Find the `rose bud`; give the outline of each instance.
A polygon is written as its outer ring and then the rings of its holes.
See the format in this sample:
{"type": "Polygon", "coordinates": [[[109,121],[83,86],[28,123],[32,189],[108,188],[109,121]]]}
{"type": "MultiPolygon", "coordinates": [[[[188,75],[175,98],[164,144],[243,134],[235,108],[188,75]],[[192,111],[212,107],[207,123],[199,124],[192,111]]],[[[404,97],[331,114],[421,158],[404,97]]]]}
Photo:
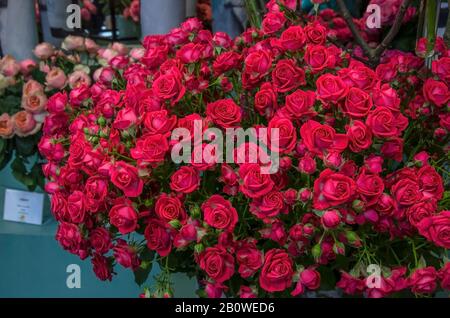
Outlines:
{"type": "Polygon", "coordinates": [[[334,210],[329,210],[324,213],[321,219],[321,221],[324,227],[330,229],[336,228],[340,223],[341,219],[338,211],[334,210]]]}
{"type": "Polygon", "coordinates": [[[314,159],[308,155],[307,155],[301,159],[300,160],[298,167],[298,168],[300,171],[301,172],[309,175],[314,173],[316,170],[316,163],[314,159]]]}
{"type": "Polygon", "coordinates": [[[47,59],[54,54],[55,50],[53,46],[49,43],[44,42],[37,45],[33,51],[33,52],[37,58],[41,60],[45,60],[47,59]]]}
{"type": "Polygon", "coordinates": [[[312,199],[312,194],[311,190],[307,189],[308,188],[304,188],[299,191],[299,197],[300,201],[304,202],[304,203],[312,199]]]}

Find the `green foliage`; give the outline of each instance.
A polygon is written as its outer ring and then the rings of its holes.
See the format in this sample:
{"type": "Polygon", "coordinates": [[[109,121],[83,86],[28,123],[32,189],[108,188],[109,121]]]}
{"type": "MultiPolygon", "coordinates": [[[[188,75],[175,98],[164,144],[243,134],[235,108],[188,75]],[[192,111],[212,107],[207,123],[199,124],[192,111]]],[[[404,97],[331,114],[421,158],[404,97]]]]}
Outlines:
{"type": "Polygon", "coordinates": [[[142,252],[138,255],[141,260],[141,264],[139,268],[134,271],[135,282],[140,286],[145,283],[151,271],[152,270],[155,253],[154,251],[150,251],[148,248],[144,247],[142,252]]]}

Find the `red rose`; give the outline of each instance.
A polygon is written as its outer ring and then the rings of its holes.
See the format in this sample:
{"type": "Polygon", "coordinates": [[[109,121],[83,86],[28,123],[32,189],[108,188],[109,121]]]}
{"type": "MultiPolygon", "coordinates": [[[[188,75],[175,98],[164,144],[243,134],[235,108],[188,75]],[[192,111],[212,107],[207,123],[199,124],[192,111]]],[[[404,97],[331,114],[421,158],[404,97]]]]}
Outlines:
{"type": "Polygon", "coordinates": [[[272,72],[272,79],[274,87],[277,91],[282,93],[290,91],[302,85],[306,85],[305,74],[303,69],[298,67],[293,60],[287,59],[283,59],[278,62],[272,72]]]}
{"type": "Polygon", "coordinates": [[[409,206],[414,204],[422,198],[422,194],[419,192],[419,188],[418,183],[408,178],[404,178],[395,183],[391,188],[391,192],[393,196],[397,203],[403,206],[409,206]]]}
{"type": "Polygon", "coordinates": [[[134,148],[130,149],[130,153],[132,158],[138,160],[138,165],[150,163],[154,164],[159,163],[164,161],[166,154],[169,149],[169,145],[166,136],[159,134],[152,135],[148,134],[138,139],[134,148]]]}
{"type": "Polygon", "coordinates": [[[274,112],[278,107],[277,94],[272,87],[273,86],[269,83],[262,84],[260,89],[255,95],[255,102],[254,106],[256,111],[261,115],[271,117],[274,112]]]}
{"type": "Polygon", "coordinates": [[[438,273],[438,275],[441,280],[441,287],[446,290],[450,290],[450,262],[446,262],[443,268],[442,267],[438,273]]]}
{"type": "Polygon", "coordinates": [[[333,68],[335,63],[335,59],[333,55],[330,54],[326,47],[319,45],[308,45],[306,49],[304,58],[306,63],[310,66],[313,73],[316,73],[322,71],[327,68],[333,68]]]}
{"type": "Polygon", "coordinates": [[[349,90],[344,102],[342,104],[342,109],[344,113],[352,118],[362,118],[366,116],[369,112],[373,106],[371,98],[369,94],[360,89],[356,87],[351,87],[349,90]]]}
{"type": "Polygon", "coordinates": [[[261,173],[261,167],[257,164],[248,163],[240,165],[239,174],[242,181],[240,187],[241,191],[248,197],[253,198],[257,198],[262,196],[270,192],[274,188],[274,183],[270,175],[261,173]]]}
{"type": "Polygon", "coordinates": [[[325,211],[325,212],[321,218],[321,222],[323,226],[327,229],[333,229],[338,227],[341,222],[341,217],[338,211],[336,210],[327,210],[329,211],[325,211]]]}
{"type": "Polygon", "coordinates": [[[345,272],[342,272],[340,280],[336,283],[336,287],[341,288],[344,292],[345,293],[350,295],[361,294],[364,290],[366,286],[364,280],[353,276],[345,272]]]}
{"type": "Polygon", "coordinates": [[[193,42],[186,44],[179,48],[176,53],[176,57],[183,63],[186,64],[198,62],[202,56],[203,52],[205,51],[205,47],[203,44],[199,43],[191,43],[193,42]]]}
{"type": "Polygon", "coordinates": [[[93,270],[95,274],[99,279],[103,281],[107,280],[111,281],[112,277],[112,272],[111,265],[107,258],[102,255],[97,254],[93,254],[95,255],[91,258],[91,262],[93,266],[93,270]]]}
{"type": "Polygon", "coordinates": [[[136,211],[133,207],[131,201],[127,199],[119,199],[111,209],[109,213],[110,223],[119,229],[120,234],[125,234],[133,232],[137,227],[138,215],[136,211]]]}
{"type": "Polygon", "coordinates": [[[369,174],[364,168],[356,180],[357,191],[362,199],[366,204],[366,206],[371,206],[377,203],[378,200],[384,190],[384,183],[381,177],[375,174],[369,174]]]}
{"type": "Polygon", "coordinates": [[[236,258],[239,265],[238,271],[242,278],[248,278],[255,274],[261,267],[263,263],[263,257],[262,253],[256,246],[255,241],[246,241],[241,244],[238,248],[236,252],[236,258]]]}
{"type": "Polygon", "coordinates": [[[318,23],[312,23],[307,25],[304,29],[307,39],[308,42],[314,44],[321,45],[325,43],[327,31],[325,27],[324,26],[317,22],[318,23]]]}
{"type": "Polygon", "coordinates": [[[284,201],[284,197],[282,193],[277,191],[273,191],[257,199],[254,199],[250,204],[250,212],[259,218],[264,220],[276,217],[278,214],[286,212],[286,207],[284,201]]]}
{"type": "Polygon", "coordinates": [[[174,196],[170,196],[164,193],[157,199],[155,206],[155,210],[156,214],[161,220],[165,222],[169,222],[173,220],[180,220],[183,224],[186,220],[187,216],[182,203],[178,197],[174,196]]]}
{"type": "Polygon", "coordinates": [[[113,254],[115,259],[117,263],[121,265],[125,268],[130,268],[134,271],[140,266],[141,262],[137,255],[136,250],[133,246],[128,245],[126,241],[122,239],[118,239],[113,249],[113,254]]]}
{"type": "Polygon", "coordinates": [[[235,226],[238,221],[238,215],[236,209],[232,206],[230,202],[219,195],[212,195],[209,199],[202,204],[201,208],[204,215],[204,219],[207,224],[215,228],[232,232],[235,226]]]}
{"type": "Polygon", "coordinates": [[[418,174],[418,179],[419,189],[425,198],[434,198],[437,200],[441,200],[444,190],[442,177],[437,173],[434,167],[429,165],[426,165],[419,169],[418,174]]]}
{"type": "Polygon", "coordinates": [[[338,74],[344,82],[348,87],[356,87],[361,89],[367,91],[371,90],[378,80],[375,72],[371,69],[366,66],[361,62],[352,60],[348,68],[341,69],[338,74]]]}
{"type": "Polygon", "coordinates": [[[286,19],[283,13],[281,12],[270,12],[265,15],[265,16],[262,22],[262,29],[265,34],[272,34],[280,30],[283,26],[286,21],[286,19]]]}
{"type": "Polygon", "coordinates": [[[130,107],[127,107],[123,108],[118,112],[113,124],[114,128],[122,130],[126,130],[137,123],[137,117],[133,109],[129,108],[130,107]]]}
{"type": "Polygon", "coordinates": [[[400,136],[402,131],[408,126],[408,119],[401,114],[395,116],[392,111],[385,107],[377,107],[369,113],[366,121],[366,125],[371,128],[372,132],[376,137],[383,138],[400,136]]]}
{"type": "Polygon", "coordinates": [[[432,199],[428,199],[430,200],[424,200],[413,205],[409,207],[406,211],[406,216],[411,224],[417,227],[420,221],[425,218],[433,216],[437,209],[436,200],[432,199]]]}
{"type": "Polygon", "coordinates": [[[58,226],[56,236],[56,240],[60,243],[63,248],[73,254],[77,254],[79,250],[82,243],[82,237],[79,229],[77,225],[65,222],[61,222],[58,226]]]}
{"type": "Polygon", "coordinates": [[[59,113],[64,112],[66,106],[68,102],[68,100],[67,93],[63,92],[58,92],[50,97],[47,102],[46,107],[48,112],[51,113],[59,113]]]}
{"type": "Polygon", "coordinates": [[[110,232],[104,228],[103,227],[99,227],[90,232],[89,239],[90,243],[92,247],[97,253],[102,254],[107,254],[110,249],[112,245],[111,241],[110,232]]]}
{"type": "Polygon", "coordinates": [[[111,176],[111,182],[117,187],[122,190],[127,197],[138,197],[142,193],[143,187],[143,181],[139,177],[136,167],[130,165],[122,161],[118,161],[112,169],[111,176]]]}
{"type": "Polygon", "coordinates": [[[449,91],[447,85],[439,81],[437,81],[429,77],[425,83],[424,82],[423,89],[423,94],[426,100],[434,104],[439,107],[444,106],[448,101],[450,97],[449,91]]]}
{"type": "Polygon", "coordinates": [[[240,63],[241,56],[235,52],[231,51],[227,52],[222,53],[216,57],[213,63],[213,68],[215,76],[218,76],[228,71],[238,67],[240,63]]]}
{"type": "Polygon", "coordinates": [[[297,133],[295,128],[291,120],[287,118],[274,117],[268,124],[268,139],[271,144],[271,150],[279,152],[282,154],[286,154],[291,152],[294,148],[297,140],[297,133]],[[276,136],[279,136],[276,142],[277,146],[273,145],[272,143],[276,136]]]}
{"type": "Polygon", "coordinates": [[[390,158],[393,159],[398,162],[401,162],[403,158],[403,139],[395,137],[394,137],[384,143],[381,148],[381,152],[386,158],[390,158]]]}
{"type": "Polygon", "coordinates": [[[186,194],[194,192],[199,186],[200,182],[200,178],[198,173],[195,169],[190,166],[183,166],[171,175],[170,180],[170,187],[172,191],[184,193],[186,194]]]}
{"type": "Polygon", "coordinates": [[[240,125],[241,117],[241,110],[239,106],[231,99],[222,99],[208,104],[206,108],[206,114],[208,118],[215,124],[223,128],[227,128],[236,127],[240,125]]]}
{"type": "Polygon", "coordinates": [[[450,250],[450,211],[441,211],[439,214],[429,217],[423,219],[417,226],[419,233],[431,241],[436,245],[450,250]]]}
{"type": "Polygon", "coordinates": [[[148,133],[154,135],[158,134],[165,135],[171,132],[171,130],[175,127],[177,119],[176,115],[171,115],[165,110],[146,112],[143,119],[143,123],[148,133]]]}
{"type": "Polygon", "coordinates": [[[292,285],[292,280],[294,272],[293,269],[293,261],[285,251],[280,249],[271,249],[265,254],[264,264],[259,277],[259,283],[262,289],[268,292],[272,292],[283,291],[288,288],[292,285]]]}
{"type": "Polygon", "coordinates": [[[147,241],[147,246],[150,250],[154,250],[162,257],[169,255],[172,247],[172,238],[168,228],[166,226],[161,220],[154,219],[150,219],[144,232],[144,236],[147,241]]]}
{"type": "Polygon", "coordinates": [[[104,177],[100,176],[93,176],[86,180],[84,191],[86,200],[86,206],[89,211],[93,213],[98,212],[104,206],[104,202],[108,194],[108,181],[104,177]]]}
{"type": "Polygon", "coordinates": [[[285,109],[290,116],[294,118],[300,118],[304,117],[311,118],[317,114],[314,109],[315,97],[315,92],[309,91],[298,90],[286,96],[285,109]]]}
{"type": "Polygon", "coordinates": [[[85,221],[86,213],[86,207],[84,194],[80,191],[74,191],[74,192],[70,194],[67,200],[67,210],[70,217],[72,223],[82,223],[85,221]]]}
{"type": "Polygon", "coordinates": [[[325,103],[330,103],[328,102],[336,103],[347,95],[349,89],[339,76],[337,76],[330,74],[324,74],[318,78],[316,82],[317,88],[317,94],[318,98],[322,100],[325,103]]]}
{"type": "Polygon", "coordinates": [[[172,105],[179,101],[184,95],[186,90],[181,81],[181,74],[179,70],[173,67],[169,72],[165,72],[164,74],[159,76],[153,83],[153,91],[156,97],[162,100],[170,100],[172,105]]]}
{"type": "Polygon", "coordinates": [[[435,268],[431,266],[423,268],[416,269],[409,278],[409,282],[411,289],[413,293],[425,293],[429,294],[434,292],[437,286],[437,273],[435,268]]]}
{"type": "Polygon", "coordinates": [[[163,62],[167,60],[168,52],[168,46],[166,45],[158,45],[160,46],[151,47],[147,47],[144,57],[141,60],[142,63],[151,69],[154,69],[160,66],[163,62]]]}
{"type": "Polygon", "coordinates": [[[226,281],[232,277],[234,273],[235,269],[234,270],[235,264],[233,256],[226,251],[224,247],[220,246],[213,247],[208,247],[205,251],[200,254],[200,268],[206,272],[209,277],[218,283],[222,283],[226,281]]]}
{"type": "Polygon", "coordinates": [[[314,184],[314,189],[313,206],[315,209],[322,210],[335,206],[350,202],[354,197],[356,190],[356,184],[351,178],[339,173],[335,173],[329,169],[325,169],[315,181],[314,184]]]}
{"type": "Polygon", "coordinates": [[[396,90],[392,88],[389,84],[384,84],[379,88],[373,89],[373,102],[376,107],[380,106],[381,107],[385,107],[391,110],[396,115],[400,110],[400,105],[401,101],[396,90]]]}
{"type": "Polygon", "coordinates": [[[319,272],[312,268],[307,268],[300,273],[300,279],[299,281],[306,287],[311,290],[315,290],[319,288],[321,279],[320,274],[319,272]]]}
{"type": "Polygon", "coordinates": [[[358,120],[354,120],[356,121],[352,121],[351,126],[346,127],[347,131],[347,135],[349,140],[349,147],[352,151],[357,153],[369,148],[372,144],[372,133],[370,129],[362,122],[358,120]]]}
{"type": "Polygon", "coordinates": [[[90,93],[89,87],[85,84],[81,84],[81,85],[77,87],[70,91],[69,98],[69,103],[74,107],[79,107],[83,102],[89,98],[91,94],[90,93]]]}
{"type": "Polygon", "coordinates": [[[441,57],[441,58],[432,62],[432,72],[440,78],[440,79],[448,84],[450,84],[450,57],[441,57]]]}
{"type": "Polygon", "coordinates": [[[306,37],[302,27],[300,26],[290,26],[284,31],[282,33],[280,37],[280,43],[282,47],[286,50],[293,51],[297,51],[303,48],[306,41],[306,37]]]}
{"type": "Polygon", "coordinates": [[[330,151],[341,152],[347,147],[348,143],[348,137],[343,134],[337,134],[333,128],[327,125],[323,125],[313,120],[309,120],[301,126],[300,131],[301,136],[304,143],[310,152],[321,155],[325,151],[330,151]]]}
{"type": "Polygon", "coordinates": [[[272,58],[269,52],[265,50],[259,50],[249,54],[245,60],[245,64],[244,71],[242,75],[242,81],[244,88],[251,88],[260,81],[263,77],[267,75],[272,65],[272,58]]]}

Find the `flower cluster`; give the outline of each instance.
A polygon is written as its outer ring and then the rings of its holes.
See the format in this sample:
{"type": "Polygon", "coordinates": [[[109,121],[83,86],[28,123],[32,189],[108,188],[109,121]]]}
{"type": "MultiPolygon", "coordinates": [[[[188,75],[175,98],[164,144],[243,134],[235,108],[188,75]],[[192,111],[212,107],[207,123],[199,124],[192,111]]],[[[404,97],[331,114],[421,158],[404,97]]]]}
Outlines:
{"type": "MultiPolygon", "coordinates": [[[[287,7],[282,10],[273,0],[260,29],[249,29],[234,40],[219,32],[215,34],[203,29],[198,19],[190,19],[165,35],[147,36],[143,42],[144,49],[134,61],[124,56],[113,57],[92,85],[82,84],[67,92],[59,92],[48,99],[44,135],[39,144],[40,153],[49,161],[44,167],[53,213],[59,224],[56,237],[63,248],[83,259],[90,257],[95,274],[102,280],[111,280],[117,265],[129,268],[144,281],[152,262],[159,262],[166,279],[169,272],[186,272],[197,276],[200,283],[200,295],[253,297],[302,295],[307,291],[337,287],[347,294],[363,294],[369,297],[382,297],[397,293],[431,294],[440,287],[449,289],[450,271],[445,249],[450,248],[449,196],[444,187],[448,185],[449,79],[449,52],[443,49],[429,72],[420,57],[397,51],[388,51],[377,69],[371,69],[327,41],[328,29],[317,23],[301,24],[287,7]],[[233,128],[251,129],[257,136],[265,127],[277,132],[276,146],[269,143],[268,148],[279,155],[279,169],[273,174],[262,173],[263,162],[251,160],[252,141],[241,141],[239,155],[249,159],[239,163],[218,161],[217,148],[212,146],[215,137],[207,136],[200,142],[185,137],[182,141],[203,150],[209,160],[178,164],[171,160],[171,154],[180,144],[173,131],[181,128],[200,135],[207,127],[221,133],[233,128]],[[378,267],[378,275],[371,275],[370,266],[378,267]]],[[[158,289],[158,295],[171,295],[158,289]]]]}
{"type": "Polygon", "coordinates": [[[108,58],[121,54],[126,54],[127,48],[121,44],[115,43],[109,48],[100,49],[93,40],[69,35],[64,41],[61,49],[57,49],[48,43],[37,44],[33,52],[39,62],[29,59],[19,62],[10,56],[3,57],[0,62],[0,169],[10,161],[15,149],[15,159],[12,165],[13,175],[21,182],[32,190],[38,185],[43,186],[44,179],[41,172],[41,158],[35,158],[41,129],[46,130],[49,124],[54,120],[53,115],[48,118],[47,125],[43,126],[44,119],[48,114],[47,103],[48,97],[59,91],[72,89],[82,84],[90,85],[93,77],[100,76],[102,70],[101,63],[106,65],[108,58]],[[31,160],[36,160],[30,171],[25,164],[31,160]]]}

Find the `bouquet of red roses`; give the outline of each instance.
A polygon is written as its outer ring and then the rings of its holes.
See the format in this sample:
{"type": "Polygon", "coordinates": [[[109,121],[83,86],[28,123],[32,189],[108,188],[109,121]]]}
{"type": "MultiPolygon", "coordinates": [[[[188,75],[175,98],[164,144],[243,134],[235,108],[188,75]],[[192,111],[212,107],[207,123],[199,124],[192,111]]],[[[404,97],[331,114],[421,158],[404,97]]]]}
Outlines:
{"type": "Polygon", "coordinates": [[[38,148],[48,161],[44,168],[54,216],[60,224],[55,237],[65,249],[83,259],[90,257],[95,274],[102,280],[112,280],[115,265],[131,268],[139,283],[144,283],[154,261],[159,262],[162,271],[155,290],[143,296],[171,296],[170,272],[185,272],[198,278],[201,296],[279,297],[296,296],[315,290],[341,290],[346,294],[384,297],[392,295],[431,295],[440,288],[450,289],[450,268],[446,249],[450,248],[450,219],[448,187],[448,157],[450,58],[446,49],[440,50],[431,70],[424,68],[424,60],[409,53],[388,51],[376,69],[371,69],[327,41],[328,30],[319,23],[302,24],[289,9],[274,6],[264,18],[261,29],[250,29],[234,40],[222,33],[210,34],[194,17],[165,35],[146,36],[143,45],[145,49],[134,61],[125,56],[111,61],[92,85],[79,85],[68,93],[60,92],[49,98],[47,108],[50,113],[38,148]]]}

